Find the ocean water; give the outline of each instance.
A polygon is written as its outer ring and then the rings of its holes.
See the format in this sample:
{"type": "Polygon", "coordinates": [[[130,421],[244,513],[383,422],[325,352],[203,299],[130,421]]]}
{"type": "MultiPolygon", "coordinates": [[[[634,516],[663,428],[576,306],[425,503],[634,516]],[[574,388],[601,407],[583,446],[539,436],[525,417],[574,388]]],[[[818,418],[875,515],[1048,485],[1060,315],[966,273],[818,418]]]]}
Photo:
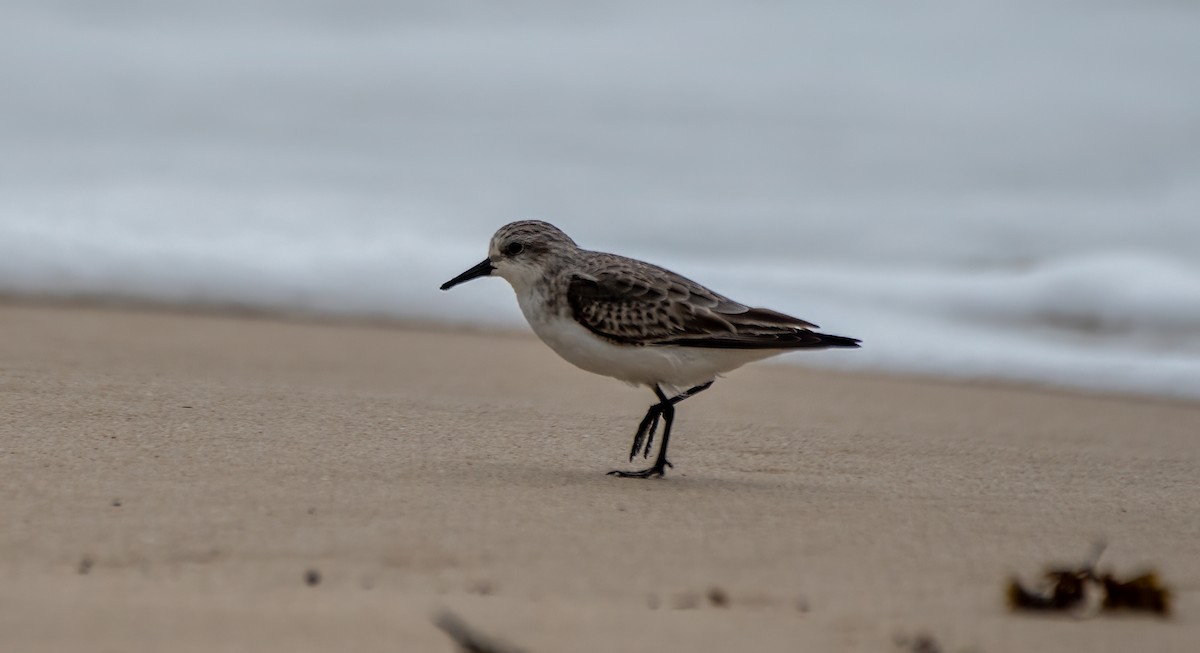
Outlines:
{"type": "Polygon", "coordinates": [[[490,233],[509,220],[532,217],[553,221],[586,247],[646,257],[747,303],[766,305],[865,341],[860,351],[795,354],[783,360],[811,365],[1028,381],[1070,387],[1200,398],[1200,19],[1200,4],[1162,0],[806,3],[686,2],[371,2],[299,0],[181,2],[9,0],[0,5],[0,294],[131,299],[177,304],[521,325],[522,320],[505,283],[488,279],[441,294],[436,286],[482,258],[490,233]]]}

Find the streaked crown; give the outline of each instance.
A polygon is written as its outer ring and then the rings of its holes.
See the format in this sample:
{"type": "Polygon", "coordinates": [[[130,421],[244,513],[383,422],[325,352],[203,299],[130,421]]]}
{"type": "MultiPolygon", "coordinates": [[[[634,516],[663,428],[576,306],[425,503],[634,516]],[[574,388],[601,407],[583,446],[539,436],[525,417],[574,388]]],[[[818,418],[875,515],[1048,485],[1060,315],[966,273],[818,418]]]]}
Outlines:
{"type": "Polygon", "coordinates": [[[554,251],[568,251],[577,249],[576,243],[562,231],[550,223],[538,220],[523,220],[510,223],[502,227],[493,235],[489,247],[489,255],[494,258],[522,254],[538,255],[554,251]]]}

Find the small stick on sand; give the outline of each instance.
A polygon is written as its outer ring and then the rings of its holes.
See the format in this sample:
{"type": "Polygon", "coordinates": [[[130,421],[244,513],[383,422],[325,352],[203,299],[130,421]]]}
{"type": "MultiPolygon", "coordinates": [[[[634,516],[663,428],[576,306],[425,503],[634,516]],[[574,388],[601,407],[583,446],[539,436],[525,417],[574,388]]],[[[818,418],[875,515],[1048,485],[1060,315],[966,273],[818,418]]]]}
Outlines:
{"type": "Polygon", "coordinates": [[[485,636],[468,626],[464,621],[454,614],[448,611],[443,611],[434,618],[434,624],[452,639],[463,653],[526,653],[521,649],[515,648],[499,642],[485,636]]]}

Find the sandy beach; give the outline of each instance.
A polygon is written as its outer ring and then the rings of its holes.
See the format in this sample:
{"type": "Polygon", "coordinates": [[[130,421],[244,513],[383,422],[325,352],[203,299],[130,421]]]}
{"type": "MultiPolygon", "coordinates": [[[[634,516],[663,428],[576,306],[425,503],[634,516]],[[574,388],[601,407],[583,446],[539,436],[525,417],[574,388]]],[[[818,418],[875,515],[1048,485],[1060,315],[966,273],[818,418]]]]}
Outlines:
{"type": "Polygon", "coordinates": [[[1200,645],[1200,403],[817,371],[762,363],[737,372],[679,408],[668,479],[643,481],[608,478],[609,469],[633,467],[622,457],[652,395],[569,367],[531,336],[8,303],[0,305],[0,644],[4,651],[454,651],[431,617],[445,608],[480,630],[528,651],[897,651],[896,639],[926,633],[945,651],[1196,651],[1200,645]],[[1124,616],[1089,619],[1014,615],[1004,606],[1004,582],[1014,572],[1031,579],[1047,563],[1078,563],[1098,539],[1109,543],[1099,565],[1125,574],[1155,567],[1175,592],[1173,618],[1124,616]]]}

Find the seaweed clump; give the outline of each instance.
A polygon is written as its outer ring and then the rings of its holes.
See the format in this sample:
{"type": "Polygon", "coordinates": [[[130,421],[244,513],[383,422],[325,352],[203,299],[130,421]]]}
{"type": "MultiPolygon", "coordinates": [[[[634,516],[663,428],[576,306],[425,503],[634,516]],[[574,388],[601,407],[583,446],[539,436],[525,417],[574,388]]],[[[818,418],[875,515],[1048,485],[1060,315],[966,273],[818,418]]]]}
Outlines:
{"type": "Polygon", "coordinates": [[[1096,547],[1090,561],[1076,568],[1048,568],[1042,576],[1043,582],[1032,589],[1025,586],[1016,578],[1010,579],[1007,588],[1007,598],[1011,609],[1025,611],[1069,612],[1079,616],[1092,616],[1101,611],[1123,611],[1146,612],[1166,617],[1171,613],[1171,595],[1155,571],[1148,571],[1134,577],[1123,579],[1111,572],[1098,573],[1096,565],[1104,548],[1102,544],[1096,547]]]}

